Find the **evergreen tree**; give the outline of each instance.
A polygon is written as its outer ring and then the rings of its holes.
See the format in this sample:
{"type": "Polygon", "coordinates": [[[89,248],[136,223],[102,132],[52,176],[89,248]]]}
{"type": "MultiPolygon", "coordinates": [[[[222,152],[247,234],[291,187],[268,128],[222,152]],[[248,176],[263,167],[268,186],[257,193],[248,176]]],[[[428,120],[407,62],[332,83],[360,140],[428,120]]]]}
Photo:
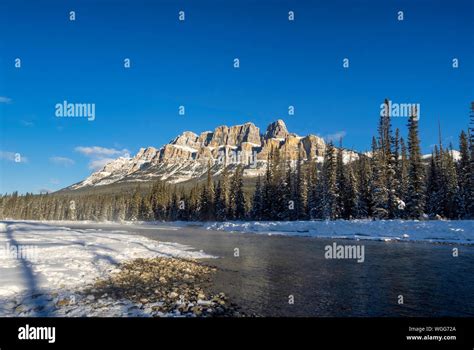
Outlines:
{"type": "Polygon", "coordinates": [[[179,219],[179,209],[178,196],[176,190],[176,188],[174,188],[170,201],[168,205],[169,210],[168,211],[168,220],[174,221],[179,219]]]}
{"type": "Polygon", "coordinates": [[[138,218],[139,216],[139,220],[148,221],[152,220],[154,219],[154,215],[151,203],[150,198],[149,196],[142,196],[140,206],[139,213],[138,218]]]}
{"type": "Polygon", "coordinates": [[[246,203],[244,194],[243,189],[243,167],[240,165],[238,165],[235,171],[232,183],[232,188],[231,195],[233,207],[233,218],[237,220],[241,220],[245,219],[246,209],[246,203]]]}
{"type": "Polygon", "coordinates": [[[400,199],[399,213],[399,217],[405,218],[407,215],[405,210],[406,206],[408,191],[409,182],[408,171],[408,159],[407,148],[404,139],[400,138],[401,157],[399,167],[399,184],[398,195],[400,199]]]}
{"type": "Polygon", "coordinates": [[[459,195],[457,205],[458,210],[460,218],[468,218],[469,211],[470,189],[470,159],[468,138],[465,132],[463,130],[459,137],[459,141],[460,159],[457,166],[458,177],[459,195]]]}
{"type": "Polygon", "coordinates": [[[430,161],[429,170],[427,178],[427,191],[426,210],[428,215],[433,218],[437,216],[442,214],[442,205],[444,198],[440,175],[440,165],[439,167],[440,160],[439,151],[436,145],[430,161]]]}
{"type": "Polygon", "coordinates": [[[318,216],[318,209],[320,206],[318,202],[319,199],[318,194],[318,187],[317,180],[318,176],[317,169],[317,165],[314,160],[310,160],[307,169],[307,217],[310,219],[316,219],[318,216]]]}
{"type": "Polygon", "coordinates": [[[372,202],[372,197],[371,186],[370,182],[372,178],[372,172],[370,160],[366,155],[362,155],[357,163],[358,198],[357,209],[359,218],[366,218],[372,215],[371,209],[373,205],[372,202]]]}
{"type": "Polygon", "coordinates": [[[357,180],[353,168],[353,164],[346,165],[346,169],[344,185],[344,210],[343,217],[346,219],[351,219],[358,218],[362,216],[364,211],[361,206],[360,195],[357,180]]]}
{"type": "Polygon", "coordinates": [[[207,177],[206,183],[203,186],[201,190],[200,202],[199,206],[200,220],[205,221],[209,221],[214,219],[214,188],[212,180],[211,167],[210,162],[208,162],[207,177]]]}
{"type": "Polygon", "coordinates": [[[336,181],[337,171],[335,149],[331,141],[327,145],[324,158],[323,167],[321,173],[321,177],[318,182],[320,184],[318,192],[321,198],[319,209],[319,217],[326,220],[338,218],[337,201],[337,194],[336,181]]]}
{"type": "Polygon", "coordinates": [[[296,171],[295,178],[296,176],[295,187],[295,193],[294,195],[295,199],[295,203],[296,219],[303,220],[307,218],[306,214],[307,194],[306,182],[304,177],[304,173],[302,167],[303,160],[300,152],[298,152],[298,157],[296,167],[296,171]]]}
{"type": "Polygon", "coordinates": [[[252,220],[258,220],[256,221],[262,220],[263,199],[262,192],[262,190],[261,179],[260,174],[257,179],[252,203],[252,207],[250,217],[251,215],[252,220]]]}
{"type": "Polygon", "coordinates": [[[215,212],[216,220],[220,221],[224,221],[226,219],[227,215],[227,207],[223,197],[222,190],[221,180],[219,180],[216,188],[215,195],[214,204],[215,202],[215,212]]]}
{"type": "Polygon", "coordinates": [[[286,177],[284,183],[282,184],[283,202],[284,203],[283,210],[280,214],[279,217],[280,220],[292,220],[292,221],[297,219],[297,207],[296,191],[294,183],[295,174],[292,170],[290,162],[286,162],[287,165],[286,170],[286,177]]]}
{"type": "Polygon", "coordinates": [[[459,194],[458,179],[455,161],[454,162],[452,145],[451,144],[447,152],[445,152],[444,157],[445,166],[444,164],[445,173],[443,177],[446,191],[445,207],[444,212],[446,217],[452,219],[459,217],[459,213],[457,205],[459,201],[459,194]]]}
{"type": "Polygon", "coordinates": [[[469,175],[469,185],[467,190],[469,199],[467,206],[467,217],[473,219],[474,219],[474,102],[471,102],[470,120],[469,135],[470,160],[469,175]]]}
{"type": "Polygon", "coordinates": [[[425,204],[425,175],[420,146],[420,142],[418,134],[418,113],[416,107],[412,112],[408,124],[408,150],[409,156],[408,173],[409,185],[408,183],[407,207],[407,211],[410,217],[416,219],[422,218],[424,214],[425,204]]]}
{"type": "Polygon", "coordinates": [[[139,219],[141,199],[139,191],[139,187],[137,187],[134,192],[132,196],[128,205],[127,220],[130,221],[136,221],[139,219]]]}
{"type": "Polygon", "coordinates": [[[372,177],[370,182],[372,203],[371,212],[373,217],[379,219],[384,219],[388,218],[388,190],[386,186],[387,181],[386,178],[386,171],[384,155],[382,146],[378,144],[375,138],[373,138],[372,143],[372,160],[371,158],[372,177]]]}
{"type": "Polygon", "coordinates": [[[336,161],[336,179],[335,196],[336,204],[334,216],[337,218],[341,217],[345,218],[345,214],[351,210],[344,205],[347,204],[346,193],[344,192],[348,187],[346,183],[346,177],[344,173],[343,152],[342,143],[341,139],[339,149],[337,150],[336,161]]]}

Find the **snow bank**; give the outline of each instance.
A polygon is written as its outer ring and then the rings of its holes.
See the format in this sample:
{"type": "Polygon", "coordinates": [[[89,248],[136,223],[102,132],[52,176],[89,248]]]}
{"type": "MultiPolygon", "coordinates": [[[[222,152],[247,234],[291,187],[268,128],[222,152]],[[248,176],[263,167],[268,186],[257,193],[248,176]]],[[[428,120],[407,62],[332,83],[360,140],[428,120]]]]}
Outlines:
{"type": "Polygon", "coordinates": [[[338,220],[334,221],[310,221],[278,222],[233,222],[211,223],[205,225],[206,229],[234,232],[244,232],[270,235],[275,234],[293,236],[303,236],[333,238],[360,239],[389,241],[393,240],[402,241],[422,241],[443,243],[474,244],[474,220],[444,221],[385,220],[381,221],[363,220],[338,220]]]}
{"type": "Polygon", "coordinates": [[[114,271],[117,264],[126,260],[138,258],[165,257],[172,257],[192,259],[209,258],[213,257],[200,251],[195,251],[190,247],[176,243],[160,242],[136,235],[123,233],[127,231],[106,231],[91,229],[72,229],[35,222],[0,222],[0,317],[2,313],[2,302],[8,302],[9,298],[23,294],[42,292],[49,292],[60,289],[75,289],[85,285],[114,271]],[[31,247],[29,259],[19,259],[14,254],[17,247],[31,247]]]}

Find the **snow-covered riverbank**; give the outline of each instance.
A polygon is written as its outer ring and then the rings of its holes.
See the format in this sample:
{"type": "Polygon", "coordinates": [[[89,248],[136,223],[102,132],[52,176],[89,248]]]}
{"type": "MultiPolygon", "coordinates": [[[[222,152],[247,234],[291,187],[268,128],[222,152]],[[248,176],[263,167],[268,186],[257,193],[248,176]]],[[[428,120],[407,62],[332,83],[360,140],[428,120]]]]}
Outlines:
{"type": "Polygon", "coordinates": [[[216,230],[273,235],[304,236],[327,238],[339,238],[388,241],[423,241],[437,243],[474,244],[474,220],[444,221],[386,220],[381,221],[363,220],[337,220],[335,221],[310,221],[276,222],[226,222],[208,223],[203,226],[210,230],[216,230]]]}
{"type": "MultiPolygon", "coordinates": [[[[50,294],[60,291],[77,290],[99,278],[104,278],[116,270],[116,266],[122,262],[139,258],[171,257],[191,259],[210,258],[211,256],[187,246],[176,243],[154,241],[144,237],[118,230],[112,231],[103,231],[99,229],[73,229],[36,222],[7,222],[0,222],[0,316],[6,315],[8,309],[20,300],[30,297],[34,299],[35,294],[50,294]]],[[[30,304],[42,304],[38,298],[30,304]]]]}

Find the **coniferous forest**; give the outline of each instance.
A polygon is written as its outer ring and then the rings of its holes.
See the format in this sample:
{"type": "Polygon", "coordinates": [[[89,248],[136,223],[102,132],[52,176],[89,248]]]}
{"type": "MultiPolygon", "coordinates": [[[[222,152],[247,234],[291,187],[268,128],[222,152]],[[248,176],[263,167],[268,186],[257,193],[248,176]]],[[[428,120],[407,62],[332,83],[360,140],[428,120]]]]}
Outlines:
{"type": "Polygon", "coordinates": [[[366,154],[360,154],[358,159],[345,163],[343,159],[342,139],[338,145],[328,142],[323,163],[310,160],[287,161],[277,148],[272,149],[268,157],[264,175],[257,178],[254,188],[250,190],[244,187],[243,166],[238,166],[231,171],[226,167],[218,179],[214,179],[208,169],[207,180],[189,189],[157,181],[150,187],[117,193],[79,194],[71,192],[35,195],[6,194],[0,197],[0,217],[4,219],[53,220],[142,221],[165,220],[203,221],[246,220],[321,220],[373,218],[378,219],[474,219],[474,140],[472,132],[474,123],[474,110],[470,110],[470,129],[459,134],[459,157],[454,157],[453,145],[443,145],[440,138],[439,144],[435,146],[430,157],[422,157],[419,135],[419,119],[414,110],[408,121],[406,139],[402,137],[400,129],[392,130],[390,116],[381,116],[378,127],[378,135],[372,139],[372,151],[366,154]]]}

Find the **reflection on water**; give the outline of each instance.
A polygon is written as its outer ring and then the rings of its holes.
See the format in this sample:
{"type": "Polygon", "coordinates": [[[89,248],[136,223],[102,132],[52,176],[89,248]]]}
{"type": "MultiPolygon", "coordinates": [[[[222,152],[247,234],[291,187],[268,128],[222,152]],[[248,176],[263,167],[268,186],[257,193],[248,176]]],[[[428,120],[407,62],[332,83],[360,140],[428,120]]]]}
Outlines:
{"type": "Polygon", "coordinates": [[[141,234],[150,238],[187,244],[221,258],[204,261],[220,268],[214,288],[227,294],[247,312],[267,316],[474,316],[474,246],[460,246],[459,258],[452,257],[452,245],[422,243],[337,240],[337,244],[365,244],[365,262],[359,263],[354,260],[329,260],[324,258],[324,246],[333,244],[333,240],[302,237],[269,236],[208,231],[196,227],[171,230],[130,227],[124,226],[124,230],[141,234]],[[403,296],[404,304],[398,305],[399,295],[403,296]],[[239,249],[239,257],[234,257],[235,248],[239,249]],[[290,303],[291,295],[294,299],[294,304],[290,303]]]}

